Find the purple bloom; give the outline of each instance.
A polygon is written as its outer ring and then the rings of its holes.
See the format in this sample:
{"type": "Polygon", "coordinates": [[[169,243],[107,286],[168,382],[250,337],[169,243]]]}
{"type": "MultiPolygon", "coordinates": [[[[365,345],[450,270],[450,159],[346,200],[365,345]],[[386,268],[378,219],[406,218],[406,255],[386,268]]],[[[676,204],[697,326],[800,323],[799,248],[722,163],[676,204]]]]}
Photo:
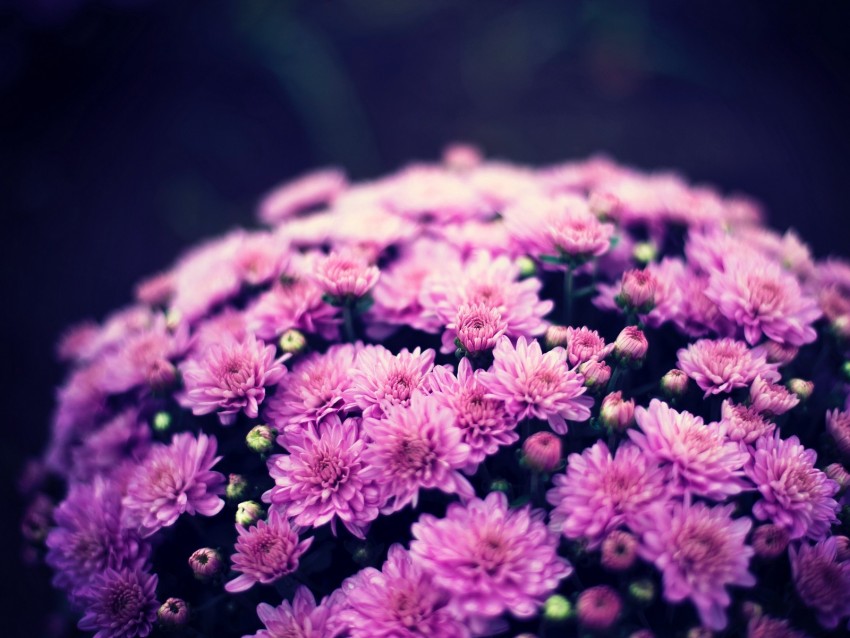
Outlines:
{"type": "Polygon", "coordinates": [[[351,250],[332,253],[318,261],[315,268],[314,276],[318,284],[325,294],[340,300],[360,298],[369,292],[376,284],[380,276],[379,268],[370,264],[364,255],[351,250]]]}
{"type": "Polygon", "coordinates": [[[494,363],[491,370],[481,374],[480,381],[489,391],[485,397],[505,401],[509,412],[518,420],[533,418],[547,420],[554,431],[564,435],[567,430],[566,420],[583,421],[589,419],[593,398],[583,395],[586,391],[582,376],[568,369],[566,365],[566,353],[563,348],[557,347],[544,354],[539,343],[533,339],[529,344],[523,336],[519,338],[515,348],[508,337],[501,337],[494,351],[494,363]]]}
{"type": "Polygon", "coordinates": [[[696,381],[700,388],[705,391],[705,396],[730,392],[736,388],[747,387],[758,375],[770,382],[778,381],[780,376],[777,370],[777,365],[768,363],[763,349],[759,347],[751,349],[743,342],[725,338],[717,340],[702,339],[678,351],[678,367],[696,381]]]}
{"type": "Polygon", "coordinates": [[[96,632],[93,638],[143,638],[149,635],[156,619],[159,605],[156,599],[157,576],[146,573],[137,568],[125,568],[118,570],[107,568],[103,571],[95,574],[83,594],[87,610],[78,625],[80,629],[96,632]]]}
{"type": "Polygon", "coordinates": [[[756,584],[756,579],[748,570],[749,560],[753,554],[753,549],[744,543],[752,522],[749,518],[731,519],[734,506],[709,507],[702,503],[692,505],[675,503],[671,505],[659,504],[642,512],[640,518],[642,533],[639,555],[656,566],[662,572],[665,600],[676,603],[688,598],[693,602],[704,625],[711,630],[723,630],[727,625],[726,609],[731,601],[725,588],[732,585],[750,587],[756,584]]]}
{"type": "Polygon", "coordinates": [[[557,538],[544,526],[542,511],[531,511],[528,507],[509,509],[506,495],[492,491],[485,500],[473,499],[466,506],[455,503],[450,505],[443,520],[424,513],[412,527],[411,552],[416,563],[433,576],[435,584],[451,592],[455,602],[467,615],[491,618],[508,611],[520,618],[532,617],[561,580],[572,572],[571,564],[557,554],[557,538]]]}
{"type": "Polygon", "coordinates": [[[452,410],[462,434],[462,441],[470,447],[468,463],[476,467],[488,456],[496,453],[500,447],[514,444],[520,438],[516,430],[516,420],[509,414],[503,401],[484,397],[487,390],[480,380],[482,371],[478,370],[474,371],[468,359],[464,358],[458,363],[457,378],[445,367],[435,367],[428,381],[432,391],[432,397],[440,404],[452,410]]]}
{"type": "Polygon", "coordinates": [[[809,638],[804,632],[793,629],[787,620],[782,620],[763,615],[755,615],[748,621],[746,638],[809,638]]]}
{"type": "Polygon", "coordinates": [[[212,516],[218,513],[224,505],[224,501],[218,496],[224,492],[225,475],[210,469],[222,458],[216,456],[217,443],[215,438],[201,433],[196,437],[187,432],[175,435],[170,445],[156,444],[141,465],[137,466],[129,480],[123,502],[126,517],[130,524],[137,525],[144,536],[150,536],[160,529],[173,525],[181,514],[212,516]]]}
{"type": "Polygon", "coordinates": [[[547,500],[553,506],[550,527],[570,539],[587,539],[589,548],[595,549],[611,530],[630,523],[635,515],[654,502],[667,500],[666,472],[634,445],[628,444],[621,446],[613,456],[604,442],[598,442],[580,454],[571,454],[568,459],[566,473],[556,475],[553,480],[555,486],[547,494],[547,500]]]}
{"type": "Polygon", "coordinates": [[[213,345],[197,359],[190,359],[181,367],[186,390],[179,398],[181,405],[191,409],[196,416],[216,412],[222,424],[231,425],[240,411],[252,418],[258,418],[259,404],[265,399],[266,387],[278,383],[287,371],[283,364],[289,355],[275,359],[275,348],[254,337],[250,337],[244,341],[213,345]]]}
{"type": "Polygon", "coordinates": [[[772,433],[776,427],[774,423],[767,421],[761,413],[753,407],[735,404],[728,399],[723,401],[721,408],[721,423],[726,429],[727,436],[730,440],[752,445],[761,437],[772,433]]]}
{"type": "Polygon", "coordinates": [[[660,400],[652,399],[648,409],[639,406],[634,414],[641,431],[629,430],[628,434],[649,460],[657,462],[667,469],[671,490],[677,494],[692,494],[716,500],[722,500],[729,496],[739,494],[746,485],[742,478],[744,473],[742,469],[750,456],[736,444],[726,438],[723,424],[704,424],[703,419],[686,411],[678,412],[660,400]]]}
{"type": "Polygon", "coordinates": [[[305,277],[293,276],[275,283],[270,290],[260,296],[246,311],[249,327],[260,339],[271,340],[290,329],[296,329],[308,334],[318,334],[327,339],[337,339],[339,322],[337,309],[324,301],[321,290],[315,282],[305,277]]]}
{"type": "Polygon", "coordinates": [[[365,467],[362,458],[365,445],[357,421],[350,419],[343,424],[336,415],[328,418],[319,429],[310,423],[300,436],[294,436],[286,446],[289,454],[272,456],[268,462],[269,472],[276,485],[263,495],[264,500],[278,506],[298,525],[317,527],[329,522],[335,534],[337,519],[341,521],[350,532],[359,538],[365,538],[365,528],[379,515],[380,491],[377,485],[364,479],[365,467]]]}
{"type": "Polygon", "coordinates": [[[116,416],[82,441],[81,445],[72,450],[73,463],[72,476],[80,481],[89,481],[96,475],[111,476],[122,463],[128,460],[137,462],[144,458],[150,446],[151,432],[149,427],[139,419],[138,411],[129,409],[116,416]]]}
{"type": "MultiPolygon", "coordinates": [[[[850,409],[845,408],[845,410],[834,409],[826,413],[826,430],[835,442],[840,453],[845,457],[850,458],[850,409]]],[[[850,403],[850,395],[848,395],[848,403],[850,403]]]]}
{"type": "Polygon", "coordinates": [[[425,636],[463,638],[471,635],[464,618],[451,607],[452,599],[448,592],[435,585],[432,577],[411,558],[411,554],[397,544],[390,547],[387,560],[380,571],[367,567],[343,583],[342,589],[346,596],[345,607],[340,614],[340,620],[351,638],[416,638],[425,636]]]}
{"type": "Polygon", "coordinates": [[[566,327],[565,331],[567,360],[571,366],[576,366],[594,359],[602,360],[609,354],[613,346],[606,347],[605,341],[595,330],[591,330],[586,327],[577,328],[571,327],[566,327]]]}
{"type": "Polygon", "coordinates": [[[446,325],[447,330],[443,335],[443,346],[441,351],[445,353],[452,353],[457,347],[455,339],[467,353],[476,354],[491,350],[499,339],[507,331],[507,323],[503,320],[500,311],[484,303],[464,304],[458,309],[455,319],[446,325]]]}
{"type": "Polygon", "coordinates": [[[282,513],[272,507],[267,521],[260,520],[253,526],[247,528],[237,525],[238,538],[235,546],[236,552],[231,558],[233,570],[243,573],[225,584],[225,590],[231,593],[245,592],[256,584],[270,584],[295,571],[301,556],[312,544],[314,538],[307,538],[299,543],[298,528],[293,528],[282,513]]]}
{"type": "Polygon", "coordinates": [[[363,460],[367,467],[363,474],[364,479],[382,487],[383,513],[399,511],[409,503],[416,507],[420,488],[437,489],[447,493],[470,497],[475,491],[459,471],[469,463],[470,447],[462,441],[462,432],[456,424],[454,414],[433,398],[415,393],[409,406],[397,406],[381,419],[370,417],[363,420],[363,432],[369,443],[363,454],[363,460]]]}
{"type": "Polygon", "coordinates": [[[801,445],[798,438],[781,439],[778,432],[773,436],[765,436],[758,441],[752,456],[752,461],[746,468],[747,475],[755,484],[762,497],[753,507],[753,515],[760,520],[769,520],[788,531],[792,539],[807,537],[814,540],[820,540],[826,536],[832,523],[836,520],[838,504],[833,497],[838,490],[838,485],[814,466],[817,456],[816,452],[801,445]]]}
{"type": "Polygon", "coordinates": [[[340,635],[343,628],[335,617],[341,607],[342,595],[337,592],[317,604],[312,592],[306,587],[300,586],[297,590],[291,604],[284,600],[277,608],[263,602],[257,606],[257,615],[264,625],[264,629],[247,638],[334,638],[340,635]]]}
{"type": "Polygon", "coordinates": [[[834,629],[842,618],[850,616],[850,598],[847,594],[850,589],[850,561],[839,561],[837,555],[837,537],[830,537],[812,546],[804,543],[796,549],[792,546],[789,550],[793,581],[795,588],[801,599],[806,605],[815,611],[819,624],[828,629],[834,629]]]}
{"type": "Polygon", "coordinates": [[[760,412],[769,416],[778,416],[787,412],[799,404],[799,398],[787,390],[784,386],[767,382],[761,376],[757,376],[750,387],[750,400],[753,407],[760,412]]]}
{"type": "Polygon", "coordinates": [[[280,185],[264,196],[259,205],[258,212],[259,219],[268,224],[277,224],[307,209],[325,204],[331,201],[347,187],[347,181],[344,173],[338,169],[330,168],[321,170],[316,170],[280,185]]]}

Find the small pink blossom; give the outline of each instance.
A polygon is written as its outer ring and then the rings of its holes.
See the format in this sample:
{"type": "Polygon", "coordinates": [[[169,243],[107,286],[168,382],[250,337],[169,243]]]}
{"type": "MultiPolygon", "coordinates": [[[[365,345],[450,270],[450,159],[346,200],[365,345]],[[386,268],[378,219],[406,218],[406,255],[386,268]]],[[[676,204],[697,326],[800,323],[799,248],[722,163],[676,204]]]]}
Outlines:
{"type": "Polygon", "coordinates": [[[263,197],[259,205],[258,217],[265,223],[274,224],[285,220],[305,210],[331,202],[347,185],[344,173],[337,169],[323,169],[309,173],[277,187],[263,197]]]}
{"type": "Polygon", "coordinates": [[[768,382],[760,376],[756,376],[750,388],[750,401],[753,408],[768,416],[780,416],[793,408],[801,402],[798,397],[787,390],[784,386],[768,382]]]}
{"type": "Polygon", "coordinates": [[[376,285],[380,276],[380,270],[375,266],[370,264],[364,256],[353,251],[342,251],[332,253],[325,258],[318,261],[314,275],[317,282],[325,294],[340,300],[361,298],[376,285]]]}
{"type": "Polygon", "coordinates": [[[726,338],[717,340],[702,339],[678,351],[678,367],[696,381],[707,397],[712,394],[728,393],[737,388],[746,387],[758,376],[769,382],[779,381],[780,376],[775,365],[767,362],[764,350],[759,347],[751,349],[743,342],[726,338]]]}

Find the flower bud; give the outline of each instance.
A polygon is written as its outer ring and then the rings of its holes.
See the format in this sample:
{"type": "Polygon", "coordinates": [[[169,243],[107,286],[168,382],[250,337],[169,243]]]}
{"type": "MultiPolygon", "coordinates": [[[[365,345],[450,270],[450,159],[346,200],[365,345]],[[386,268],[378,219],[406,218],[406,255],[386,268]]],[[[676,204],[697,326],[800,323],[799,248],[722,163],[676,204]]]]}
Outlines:
{"type": "Polygon", "coordinates": [[[742,605],[742,613],[748,620],[760,618],[763,614],[763,609],[761,605],[752,601],[745,601],[742,605]]]}
{"type": "Polygon", "coordinates": [[[637,539],[631,534],[623,530],[612,530],[604,540],[601,547],[601,563],[603,567],[611,571],[624,571],[629,569],[633,566],[637,559],[637,539]]]}
{"type": "Polygon", "coordinates": [[[305,335],[300,331],[293,329],[289,329],[282,334],[279,340],[279,346],[284,353],[298,354],[306,348],[307,342],[305,335]]]}
{"type": "Polygon", "coordinates": [[[37,494],[30,503],[25,512],[21,522],[21,532],[23,537],[29,542],[38,544],[44,541],[52,525],[53,517],[54,504],[48,497],[43,494],[37,494]]]}
{"type": "Polygon", "coordinates": [[[247,491],[248,483],[244,476],[237,474],[230,474],[226,488],[225,494],[228,501],[233,502],[237,502],[244,498],[247,491]]]}
{"type": "Polygon", "coordinates": [[[550,325],[545,332],[544,340],[544,344],[547,350],[550,350],[556,347],[567,347],[568,327],[557,325],[550,325]]]}
{"type": "Polygon", "coordinates": [[[547,620],[559,622],[569,619],[573,614],[572,606],[569,600],[565,597],[559,594],[555,594],[548,597],[545,601],[543,615],[547,620]]]}
{"type": "Polygon", "coordinates": [[[616,303],[623,309],[643,314],[652,310],[655,305],[655,297],[657,285],[657,281],[651,273],[645,270],[629,270],[623,274],[620,291],[616,298],[616,303]]]}
{"type": "Polygon", "coordinates": [[[548,473],[557,469],[561,462],[562,452],[562,444],[559,436],[547,431],[542,431],[531,435],[525,441],[522,446],[523,458],[526,465],[535,471],[548,473]]]}
{"type": "Polygon", "coordinates": [[[620,333],[616,339],[614,345],[614,353],[623,362],[633,366],[637,366],[641,365],[647,353],[648,347],[648,342],[642,330],[634,326],[626,326],[620,333]]]}
{"type": "Polygon", "coordinates": [[[812,381],[808,381],[798,378],[793,378],[788,381],[787,385],[788,389],[798,397],[801,402],[808,400],[812,395],[814,388],[814,384],[812,381]]]}
{"type": "Polygon", "coordinates": [[[201,548],[192,553],[188,561],[189,565],[197,579],[204,580],[211,578],[217,575],[222,571],[223,565],[223,561],[221,556],[218,551],[210,548],[201,548]]]}
{"type": "Polygon", "coordinates": [[[829,478],[837,483],[839,487],[839,494],[845,491],[850,485],[850,473],[839,463],[832,463],[825,468],[825,472],[828,477],[829,478]]]}
{"type": "Polygon", "coordinates": [[[483,303],[473,304],[464,304],[459,308],[454,321],[448,324],[447,328],[456,331],[457,337],[456,344],[470,355],[477,355],[493,349],[499,338],[504,335],[508,325],[503,319],[500,310],[483,303]]]}
{"type": "Polygon", "coordinates": [[[153,420],[152,424],[154,429],[159,432],[164,432],[168,430],[171,426],[172,418],[169,413],[164,411],[160,411],[155,414],[153,420]]]}
{"type": "Polygon", "coordinates": [[[767,360],[771,363],[777,363],[781,365],[785,365],[791,363],[796,357],[800,348],[786,344],[782,344],[772,341],[767,341],[764,345],[767,360]]]}
{"type": "Polygon", "coordinates": [[[617,391],[610,394],[604,398],[600,407],[600,421],[607,429],[622,432],[629,428],[633,424],[634,418],[635,404],[633,399],[623,401],[622,392],[617,391]]]}
{"type": "Polygon", "coordinates": [[[187,603],[181,599],[177,598],[168,598],[161,606],[157,613],[158,620],[161,626],[166,629],[174,629],[182,627],[188,623],[189,617],[189,609],[187,603]]]}
{"type": "Polygon", "coordinates": [[[758,527],[754,530],[752,540],[752,545],[757,556],[767,559],[772,559],[777,557],[784,553],[788,546],[790,538],[788,531],[783,528],[773,524],[766,524],[758,527]]]}
{"type": "Polygon", "coordinates": [[[601,585],[584,590],[578,597],[576,606],[579,623],[584,627],[593,630],[603,631],[609,629],[616,623],[622,608],[622,603],[616,591],[610,587],[601,585]]]}
{"type": "Polygon", "coordinates": [[[237,524],[244,526],[248,526],[259,520],[265,513],[260,504],[255,501],[243,501],[237,505],[237,510],[235,518],[237,524]]]}
{"type": "Polygon", "coordinates": [[[494,479],[490,484],[490,488],[489,488],[491,492],[502,492],[506,494],[510,492],[511,486],[507,480],[503,479],[494,479]]]}
{"type": "Polygon", "coordinates": [[[659,254],[657,248],[652,242],[640,242],[634,245],[632,255],[636,262],[640,264],[645,265],[655,260],[659,254]]]}
{"type": "Polygon", "coordinates": [[[684,395],[688,388],[689,379],[686,373],[681,370],[674,368],[666,373],[661,379],[660,384],[662,390],[668,397],[678,397],[684,395]]]}
{"type": "Polygon", "coordinates": [[[611,193],[598,191],[590,192],[588,200],[588,204],[591,211],[600,218],[609,218],[616,211],[620,204],[620,199],[611,193]]]}
{"type": "Polygon", "coordinates": [[[322,291],[340,305],[350,300],[360,298],[367,294],[378,282],[380,275],[379,269],[375,266],[370,264],[365,255],[350,249],[346,249],[338,252],[333,252],[316,262],[313,269],[314,278],[322,291]]]}
{"type": "Polygon", "coordinates": [[[525,279],[534,276],[537,271],[536,263],[530,258],[526,256],[522,256],[517,259],[515,263],[519,270],[520,278],[525,279]]]}
{"type": "Polygon", "coordinates": [[[841,369],[842,369],[842,374],[843,374],[845,378],[850,380],[850,361],[845,361],[847,362],[844,362],[841,369]]]}
{"type": "Polygon", "coordinates": [[[584,377],[584,385],[592,390],[600,390],[606,386],[611,376],[611,368],[607,363],[593,359],[593,360],[585,362],[579,366],[579,371],[584,377]]]}
{"type": "Polygon", "coordinates": [[[628,590],[630,598],[641,605],[648,605],[654,600],[656,592],[654,583],[649,579],[641,579],[630,583],[628,590]]]}
{"type": "Polygon", "coordinates": [[[165,359],[158,359],[151,364],[148,368],[146,377],[149,385],[152,390],[157,393],[166,391],[173,386],[177,379],[177,369],[172,363],[165,359]]]}
{"type": "Polygon", "coordinates": [[[846,339],[850,338],[850,315],[846,314],[842,314],[832,321],[830,328],[834,335],[841,339],[846,339]]]}
{"type": "Polygon", "coordinates": [[[482,163],[483,157],[481,151],[473,145],[465,143],[452,143],[444,149],[442,157],[443,163],[449,168],[461,172],[469,170],[476,167],[482,163]]]}
{"type": "Polygon", "coordinates": [[[267,425],[257,425],[250,430],[246,436],[246,442],[248,447],[253,451],[262,454],[268,453],[272,449],[277,432],[272,428],[267,425]]]}

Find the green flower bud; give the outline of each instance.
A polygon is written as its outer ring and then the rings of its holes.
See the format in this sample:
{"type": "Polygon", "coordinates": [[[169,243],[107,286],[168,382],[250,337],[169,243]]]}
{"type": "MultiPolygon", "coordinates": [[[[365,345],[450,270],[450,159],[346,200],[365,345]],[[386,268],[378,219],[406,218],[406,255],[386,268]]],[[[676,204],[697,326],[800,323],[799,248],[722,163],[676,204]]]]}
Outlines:
{"type": "Polygon", "coordinates": [[[170,428],[172,421],[172,417],[168,412],[160,411],[155,414],[152,423],[154,430],[161,432],[165,432],[170,428]]]}
{"type": "Polygon", "coordinates": [[[239,501],[244,498],[247,491],[248,483],[246,479],[242,475],[236,474],[230,474],[227,486],[226,487],[226,497],[228,501],[233,502],[239,501]]]}
{"type": "Polygon", "coordinates": [[[257,425],[249,431],[246,437],[246,442],[248,447],[255,452],[262,454],[269,452],[272,449],[277,432],[272,428],[267,425],[257,425]]]}
{"type": "Polygon", "coordinates": [[[260,504],[255,501],[245,501],[238,504],[235,519],[237,524],[245,526],[249,526],[262,518],[265,513],[260,504]]]}
{"type": "Polygon", "coordinates": [[[559,594],[555,594],[546,599],[544,606],[544,616],[547,620],[554,621],[563,621],[572,617],[574,613],[572,605],[567,598],[559,594]]]}
{"type": "Polygon", "coordinates": [[[295,354],[302,352],[307,347],[307,341],[305,335],[299,331],[294,329],[291,329],[284,332],[279,341],[279,346],[283,352],[295,354]]]}

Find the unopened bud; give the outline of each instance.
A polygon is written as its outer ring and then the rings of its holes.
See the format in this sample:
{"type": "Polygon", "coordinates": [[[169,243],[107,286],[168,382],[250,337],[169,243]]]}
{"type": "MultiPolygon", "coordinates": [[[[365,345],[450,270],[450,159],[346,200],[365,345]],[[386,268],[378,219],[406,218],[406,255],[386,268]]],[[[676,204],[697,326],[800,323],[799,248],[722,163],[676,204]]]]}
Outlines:
{"type": "Polygon", "coordinates": [[[568,331],[567,327],[558,325],[550,325],[545,332],[544,341],[547,350],[550,350],[556,347],[567,347],[567,341],[568,331]]]}
{"type": "Polygon", "coordinates": [[[812,395],[814,388],[814,382],[805,380],[798,378],[793,378],[788,381],[787,385],[788,389],[798,397],[801,402],[808,400],[812,395]]]}
{"type": "Polygon", "coordinates": [[[576,606],[579,623],[586,628],[599,631],[609,630],[617,621],[622,609],[621,599],[615,590],[605,585],[600,585],[585,590],[578,597],[576,606]]]}
{"type": "Polygon", "coordinates": [[[841,339],[846,339],[850,338],[850,315],[844,313],[832,321],[830,328],[833,333],[834,334],[841,339]]]}
{"type": "Polygon", "coordinates": [[[228,501],[233,502],[237,502],[244,498],[248,487],[248,483],[244,476],[237,474],[230,474],[226,488],[225,494],[228,501]]]}
{"type": "Polygon", "coordinates": [[[604,568],[613,571],[624,571],[630,569],[635,563],[637,559],[637,547],[638,543],[637,538],[628,532],[621,530],[613,530],[608,535],[603,542],[601,548],[601,563],[604,568]]]}
{"type": "Polygon", "coordinates": [[[608,192],[598,191],[593,191],[588,198],[588,204],[591,211],[600,218],[607,218],[612,216],[620,204],[620,200],[614,195],[608,192]]]}
{"type": "Polygon", "coordinates": [[[572,605],[567,598],[559,594],[555,594],[547,598],[544,604],[544,616],[547,620],[559,622],[569,619],[573,614],[573,610],[572,605]]]}
{"type": "Polygon", "coordinates": [[[643,331],[634,326],[626,326],[620,333],[616,339],[614,345],[614,353],[620,360],[634,367],[639,367],[642,363],[647,353],[649,344],[643,331]]]}
{"type": "Polygon", "coordinates": [[[259,520],[265,513],[260,504],[255,501],[244,501],[238,504],[235,519],[237,524],[244,526],[248,526],[259,520]]]}
{"type": "Polygon", "coordinates": [[[628,590],[630,598],[642,605],[649,605],[655,598],[656,592],[654,583],[649,579],[640,579],[630,583],[628,590]]]}
{"type": "Polygon", "coordinates": [[[606,362],[595,360],[585,362],[579,366],[579,371],[584,378],[584,385],[592,390],[600,390],[606,386],[610,379],[611,375],[611,368],[606,362]]]}
{"type": "Polygon", "coordinates": [[[177,598],[168,598],[161,606],[157,613],[158,620],[161,626],[166,629],[173,629],[182,627],[188,623],[189,617],[189,609],[187,603],[181,599],[177,598]]]}
{"type": "Polygon", "coordinates": [[[688,387],[689,379],[686,373],[678,369],[672,369],[663,376],[660,382],[661,389],[668,397],[678,397],[684,395],[688,387]]]}
{"type": "Polygon", "coordinates": [[[825,472],[828,477],[829,478],[837,483],[839,487],[839,493],[844,492],[850,485],[850,473],[839,463],[832,463],[825,468],[825,472]]]}
{"type": "Polygon", "coordinates": [[[766,524],[758,527],[753,531],[752,545],[756,555],[762,558],[769,559],[775,558],[783,554],[787,548],[790,540],[790,536],[787,530],[774,524],[766,524]]]}
{"type": "Polygon", "coordinates": [[[655,260],[658,255],[658,251],[655,245],[650,242],[640,242],[634,245],[632,256],[640,264],[645,265],[655,260]]]}
{"type": "Polygon", "coordinates": [[[305,335],[299,331],[294,329],[289,329],[282,334],[279,340],[279,345],[282,351],[286,353],[296,354],[301,352],[307,347],[307,341],[305,335]]]}
{"type": "Polygon", "coordinates": [[[624,400],[622,396],[622,392],[618,391],[610,394],[604,398],[600,407],[600,421],[607,429],[622,432],[629,428],[632,424],[634,420],[635,405],[634,400],[624,400]]]}
{"type": "Polygon", "coordinates": [[[277,432],[272,428],[267,425],[257,425],[250,430],[246,437],[246,442],[248,447],[255,452],[262,454],[269,452],[272,449],[277,432]]]}
{"type": "Polygon", "coordinates": [[[771,363],[777,363],[781,365],[786,365],[792,362],[796,357],[799,351],[797,347],[772,341],[767,341],[764,345],[765,352],[767,356],[767,360],[771,363]]]}
{"type": "Polygon", "coordinates": [[[223,565],[223,561],[219,552],[211,548],[201,548],[192,553],[188,561],[189,565],[193,572],[196,578],[203,580],[211,578],[217,575],[222,571],[223,565]]]}
{"type": "Polygon", "coordinates": [[[155,414],[152,423],[154,430],[161,432],[167,431],[171,427],[172,418],[169,413],[164,411],[160,411],[155,414]]]}
{"type": "Polygon", "coordinates": [[[562,452],[562,444],[559,436],[547,431],[542,431],[531,435],[524,442],[522,448],[524,463],[534,471],[548,473],[557,469],[561,462],[562,452]]]}
{"type": "Polygon", "coordinates": [[[713,638],[714,635],[712,631],[705,627],[694,627],[689,630],[686,635],[686,638],[713,638]]]}
{"type": "Polygon", "coordinates": [[[164,392],[173,386],[177,379],[177,370],[173,364],[165,359],[158,359],[149,366],[146,375],[147,381],[151,389],[156,393],[164,392]]]}
{"type": "Polygon", "coordinates": [[[620,291],[616,298],[617,305],[626,310],[644,314],[652,310],[655,305],[655,297],[657,285],[657,280],[651,273],[645,270],[629,270],[623,274],[620,291]]]}
{"type": "Polygon", "coordinates": [[[520,256],[515,263],[519,270],[520,278],[525,279],[534,276],[537,271],[536,263],[530,258],[526,256],[520,256]]]}

